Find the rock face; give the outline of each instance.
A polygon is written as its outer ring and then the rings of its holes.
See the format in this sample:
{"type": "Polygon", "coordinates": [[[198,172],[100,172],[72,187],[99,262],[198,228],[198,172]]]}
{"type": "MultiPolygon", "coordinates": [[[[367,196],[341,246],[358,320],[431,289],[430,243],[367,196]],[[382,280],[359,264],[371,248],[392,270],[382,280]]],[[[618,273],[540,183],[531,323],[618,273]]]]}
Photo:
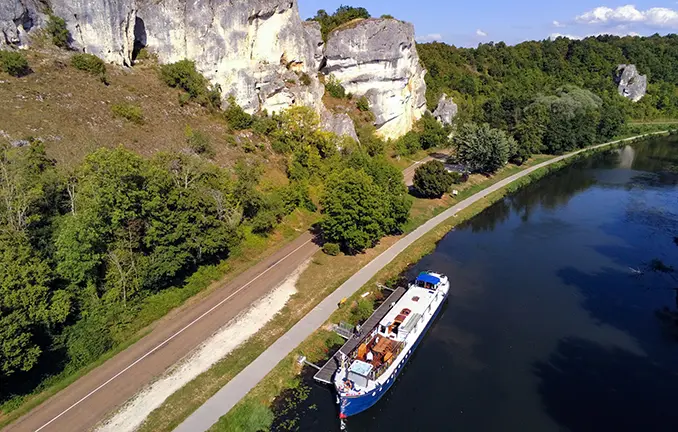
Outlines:
{"type": "Polygon", "coordinates": [[[334,32],[327,46],[323,42],[318,22],[301,22],[296,0],[0,0],[0,46],[20,46],[28,44],[31,30],[45,26],[47,9],[64,19],[72,38],[71,47],[119,65],[132,65],[139,50],[145,47],[156,55],[161,63],[171,63],[186,59],[193,61],[198,71],[220,88],[225,101],[229,95],[234,95],[237,103],[250,113],[262,110],[276,112],[295,104],[311,106],[320,114],[328,128],[355,137],[355,129],[349,126],[349,116],[328,114],[322,103],[324,89],[316,75],[321,68],[334,75],[354,94],[367,96],[375,116],[379,134],[390,139],[406,133],[425,110],[425,72],[420,65],[414,41],[414,26],[392,19],[367,20],[334,32]]]}
{"type": "Polygon", "coordinates": [[[359,140],[355,128],[355,126],[351,118],[346,113],[333,113],[328,110],[323,110],[321,117],[321,125],[324,130],[335,133],[338,136],[346,136],[351,138],[358,142],[359,140]]]}
{"type": "Polygon", "coordinates": [[[423,114],[426,108],[425,92],[426,88],[424,80],[425,70],[421,67],[414,40],[414,28],[411,24],[392,19],[370,19],[351,23],[331,33],[325,49],[325,65],[322,71],[327,75],[332,75],[341,82],[348,92],[358,96],[366,95],[376,119],[375,123],[379,134],[386,138],[396,138],[405,134],[423,114]]]}
{"type": "Polygon", "coordinates": [[[635,65],[631,64],[629,65],[623,64],[618,66],[617,70],[616,81],[618,88],[619,94],[630,99],[635,102],[639,101],[646,94],[647,88],[647,76],[639,74],[635,65]]]}
{"type": "Polygon", "coordinates": [[[456,103],[450,98],[445,94],[442,95],[434,112],[432,113],[435,118],[444,125],[450,125],[456,116],[458,112],[458,108],[456,103]]]}
{"type": "Polygon", "coordinates": [[[28,43],[27,32],[44,24],[45,20],[45,15],[40,12],[39,4],[37,0],[4,0],[0,2],[0,48],[12,45],[22,45],[28,43]]]}

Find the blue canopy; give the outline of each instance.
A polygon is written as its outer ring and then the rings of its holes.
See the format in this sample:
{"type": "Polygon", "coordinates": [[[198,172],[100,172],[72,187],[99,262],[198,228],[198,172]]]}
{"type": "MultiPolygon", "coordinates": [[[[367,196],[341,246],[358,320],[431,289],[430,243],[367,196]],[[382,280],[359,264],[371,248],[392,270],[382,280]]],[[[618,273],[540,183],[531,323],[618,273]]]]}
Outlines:
{"type": "Polygon", "coordinates": [[[436,285],[440,282],[440,279],[437,277],[425,272],[421,272],[423,273],[420,273],[416,280],[436,285]]]}

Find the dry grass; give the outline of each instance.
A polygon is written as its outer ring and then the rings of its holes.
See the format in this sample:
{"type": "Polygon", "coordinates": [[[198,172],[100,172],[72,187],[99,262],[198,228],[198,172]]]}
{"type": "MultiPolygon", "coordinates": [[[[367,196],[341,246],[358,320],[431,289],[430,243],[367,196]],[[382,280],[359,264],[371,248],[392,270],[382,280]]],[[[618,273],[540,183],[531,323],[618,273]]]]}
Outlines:
{"type": "MultiPolygon", "coordinates": [[[[33,71],[30,75],[17,79],[4,74],[0,77],[0,106],[4,107],[0,122],[0,129],[14,139],[22,139],[30,136],[43,138],[48,154],[64,166],[76,164],[88,153],[99,147],[112,147],[121,145],[144,156],[150,156],[159,151],[180,151],[186,148],[185,129],[187,125],[209,137],[216,153],[214,161],[223,166],[229,166],[245,154],[242,149],[232,144],[234,138],[221,116],[193,103],[181,107],[178,99],[179,91],[168,87],[159,78],[156,64],[150,61],[131,68],[123,68],[107,64],[110,85],[106,86],[97,77],[70,67],[70,53],[56,50],[38,51],[29,49],[25,54],[33,71]],[[134,124],[114,115],[111,108],[119,104],[137,105],[144,114],[144,124],[134,124]]],[[[273,154],[265,154],[262,158],[270,158],[273,154]]]]}

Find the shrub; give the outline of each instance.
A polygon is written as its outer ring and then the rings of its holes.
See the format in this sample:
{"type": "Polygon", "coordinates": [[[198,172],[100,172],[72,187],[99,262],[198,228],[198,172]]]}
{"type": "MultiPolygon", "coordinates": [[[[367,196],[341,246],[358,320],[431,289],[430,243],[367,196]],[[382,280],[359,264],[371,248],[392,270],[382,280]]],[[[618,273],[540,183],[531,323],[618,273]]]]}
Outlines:
{"type": "Polygon", "coordinates": [[[429,113],[425,113],[423,117],[419,120],[418,125],[421,130],[420,135],[420,140],[421,148],[426,149],[440,147],[448,147],[450,143],[448,137],[448,133],[442,125],[429,113]]]}
{"type": "Polygon", "coordinates": [[[224,116],[229,125],[234,129],[238,130],[242,130],[251,127],[253,123],[253,119],[251,115],[245,112],[236,102],[234,96],[230,95],[228,99],[228,106],[224,112],[224,116]]]}
{"type": "Polygon", "coordinates": [[[477,125],[473,123],[466,123],[460,127],[454,138],[454,143],[457,148],[458,159],[469,168],[471,172],[493,173],[506,164],[510,156],[514,154],[517,146],[514,139],[501,130],[492,128],[487,124],[477,125]]]}
{"type": "Polygon", "coordinates": [[[370,109],[368,100],[365,96],[361,96],[358,100],[356,104],[358,109],[362,112],[366,112],[370,109]]]}
{"type": "Polygon", "coordinates": [[[51,36],[52,42],[55,45],[60,48],[66,49],[69,48],[70,34],[68,30],[64,19],[55,15],[50,14],[48,20],[46,28],[47,33],[51,36]]]}
{"type": "Polygon", "coordinates": [[[202,154],[211,157],[214,155],[214,152],[210,142],[209,137],[199,131],[195,131],[187,125],[185,132],[187,144],[192,151],[197,154],[202,154]]]}
{"type": "Polygon", "coordinates": [[[66,342],[66,350],[69,360],[67,369],[76,370],[93,362],[113,347],[113,341],[108,328],[103,312],[99,312],[90,315],[86,318],[80,320],[74,325],[67,328],[65,332],[66,342]]]}
{"type": "Polygon", "coordinates": [[[261,114],[253,117],[252,128],[254,131],[260,135],[265,136],[269,135],[276,129],[278,124],[276,120],[272,118],[265,114],[261,114]]]}
{"type": "Polygon", "coordinates": [[[394,147],[397,154],[403,156],[412,155],[422,148],[421,147],[420,137],[418,133],[414,131],[411,131],[406,134],[395,141],[394,147]]]}
{"type": "MultiPolygon", "coordinates": [[[[189,97],[204,106],[208,106],[214,108],[218,108],[221,103],[221,93],[219,87],[211,87],[207,79],[196,70],[194,62],[187,60],[182,60],[175,63],[163,65],[161,68],[161,78],[168,86],[182,89],[188,93],[189,97]]],[[[189,99],[185,99],[185,103],[189,99]]],[[[180,102],[182,101],[180,96],[180,102]]]]}
{"type": "Polygon", "coordinates": [[[137,124],[143,124],[144,120],[142,111],[140,107],[132,104],[124,103],[116,104],[111,107],[112,112],[117,115],[127,120],[137,124]]]}
{"type": "Polygon", "coordinates": [[[352,311],[352,316],[350,321],[354,324],[358,323],[363,322],[369,318],[373,314],[374,310],[373,302],[363,298],[358,300],[356,307],[352,311]]]}
{"type": "Polygon", "coordinates": [[[104,61],[94,55],[82,53],[73,55],[71,59],[71,65],[77,69],[88,72],[94,75],[104,76],[106,73],[106,66],[104,61]]]}
{"type": "Polygon", "coordinates": [[[312,81],[311,77],[306,73],[302,73],[300,77],[300,83],[301,81],[302,85],[307,86],[311,85],[312,81]]]}
{"type": "Polygon", "coordinates": [[[336,243],[325,243],[323,246],[323,252],[331,256],[335,256],[339,255],[340,251],[340,246],[336,243]]]}
{"type": "Polygon", "coordinates": [[[342,99],[347,97],[345,88],[341,84],[334,76],[330,76],[325,84],[325,88],[330,95],[335,98],[342,99]]]}
{"type": "Polygon", "coordinates": [[[0,51],[0,68],[5,72],[15,77],[19,77],[24,76],[30,73],[30,68],[26,59],[21,53],[13,51],[0,51]]]}
{"type": "Polygon", "coordinates": [[[440,161],[434,160],[426,163],[416,169],[413,181],[413,191],[418,195],[425,198],[439,198],[449,190],[455,179],[445,168],[440,161]]]}

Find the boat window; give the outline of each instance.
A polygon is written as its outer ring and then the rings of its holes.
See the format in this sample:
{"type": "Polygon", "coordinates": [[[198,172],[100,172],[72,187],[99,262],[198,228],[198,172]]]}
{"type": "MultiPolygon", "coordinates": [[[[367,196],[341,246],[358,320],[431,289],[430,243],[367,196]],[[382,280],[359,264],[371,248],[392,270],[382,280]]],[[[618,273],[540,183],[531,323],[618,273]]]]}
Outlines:
{"type": "Polygon", "coordinates": [[[386,334],[386,327],[383,325],[381,325],[380,328],[380,333],[385,334],[386,334]]]}

